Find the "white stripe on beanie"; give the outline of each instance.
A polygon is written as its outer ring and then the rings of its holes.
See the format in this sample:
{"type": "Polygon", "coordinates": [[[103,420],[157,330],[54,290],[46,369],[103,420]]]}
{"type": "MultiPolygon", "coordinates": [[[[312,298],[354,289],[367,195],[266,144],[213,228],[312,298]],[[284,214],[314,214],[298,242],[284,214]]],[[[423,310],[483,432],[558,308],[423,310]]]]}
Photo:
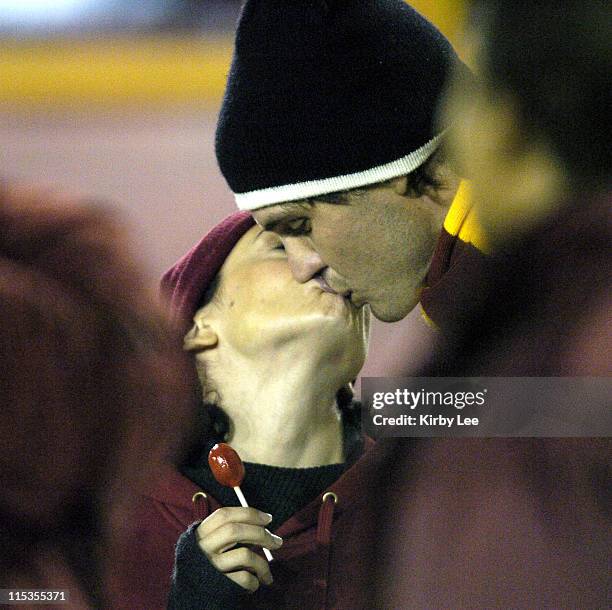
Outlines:
{"type": "Polygon", "coordinates": [[[274,204],[300,200],[330,193],[348,190],[386,181],[393,178],[411,173],[421,165],[431,156],[438,146],[444,131],[416,150],[401,158],[391,162],[376,166],[367,170],[345,175],[271,187],[252,191],[234,194],[239,210],[254,210],[274,204]]]}

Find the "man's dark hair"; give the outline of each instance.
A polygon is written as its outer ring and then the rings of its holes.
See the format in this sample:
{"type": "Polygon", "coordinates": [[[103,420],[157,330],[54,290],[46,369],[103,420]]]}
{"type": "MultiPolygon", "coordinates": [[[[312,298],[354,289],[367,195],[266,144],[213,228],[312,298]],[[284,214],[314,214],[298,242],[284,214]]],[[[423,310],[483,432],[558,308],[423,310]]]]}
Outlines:
{"type": "Polygon", "coordinates": [[[479,0],[473,17],[484,38],[482,63],[491,93],[503,89],[512,93],[518,104],[523,124],[530,135],[541,135],[552,147],[567,169],[569,180],[580,189],[607,186],[610,166],[609,115],[612,105],[610,81],[612,70],[612,9],[606,0],[546,0],[539,2],[524,0],[479,0]]]}

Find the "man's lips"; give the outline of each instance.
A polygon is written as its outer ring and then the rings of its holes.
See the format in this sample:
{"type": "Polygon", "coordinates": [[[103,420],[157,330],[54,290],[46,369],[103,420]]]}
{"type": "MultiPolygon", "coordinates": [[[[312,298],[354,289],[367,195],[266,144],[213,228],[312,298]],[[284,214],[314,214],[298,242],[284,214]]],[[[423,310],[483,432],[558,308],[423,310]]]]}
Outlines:
{"type": "Polygon", "coordinates": [[[324,292],[335,294],[341,296],[345,298],[350,298],[351,291],[338,292],[332,288],[322,276],[317,276],[313,278],[324,292]]]}

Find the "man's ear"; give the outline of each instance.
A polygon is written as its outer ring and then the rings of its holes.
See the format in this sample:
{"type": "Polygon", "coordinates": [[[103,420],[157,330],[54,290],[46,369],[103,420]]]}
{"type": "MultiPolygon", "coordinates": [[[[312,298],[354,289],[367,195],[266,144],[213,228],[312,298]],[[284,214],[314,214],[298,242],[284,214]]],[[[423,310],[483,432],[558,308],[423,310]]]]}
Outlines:
{"type": "Polygon", "coordinates": [[[193,325],[189,332],[185,335],[184,340],[183,347],[185,351],[201,351],[213,348],[218,344],[218,337],[213,327],[200,316],[196,315],[193,325]]]}
{"type": "Polygon", "coordinates": [[[407,176],[401,176],[393,179],[392,178],[391,185],[395,193],[402,196],[406,195],[408,191],[408,180],[407,176]]]}

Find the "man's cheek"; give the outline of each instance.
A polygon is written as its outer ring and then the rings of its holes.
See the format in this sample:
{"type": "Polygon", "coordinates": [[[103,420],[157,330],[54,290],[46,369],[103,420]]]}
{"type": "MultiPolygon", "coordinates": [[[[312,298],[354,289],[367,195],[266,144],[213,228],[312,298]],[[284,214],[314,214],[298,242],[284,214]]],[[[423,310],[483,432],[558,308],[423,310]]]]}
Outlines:
{"type": "Polygon", "coordinates": [[[334,223],[329,222],[322,226],[313,225],[311,234],[311,238],[313,245],[322,256],[324,254],[331,255],[343,254],[348,247],[352,240],[350,233],[343,225],[338,223],[334,227],[334,223]]]}

